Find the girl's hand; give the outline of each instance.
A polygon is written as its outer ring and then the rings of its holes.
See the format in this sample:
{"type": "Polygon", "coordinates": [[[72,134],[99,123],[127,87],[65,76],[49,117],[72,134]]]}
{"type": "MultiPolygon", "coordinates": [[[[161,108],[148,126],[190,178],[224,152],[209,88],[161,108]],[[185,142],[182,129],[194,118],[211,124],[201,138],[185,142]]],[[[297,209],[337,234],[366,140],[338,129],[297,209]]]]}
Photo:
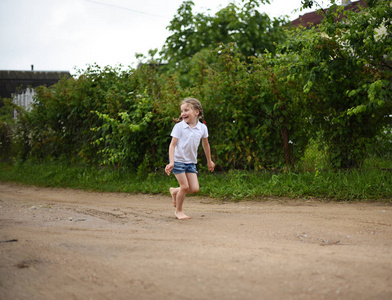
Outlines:
{"type": "Polygon", "coordinates": [[[170,163],[165,167],[165,171],[168,176],[170,176],[170,174],[172,170],[174,167],[174,163],[170,163]]]}
{"type": "Polygon", "coordinates": [[[212,160],[208,162],[208,167],[209,171],[213,172],[215,167],[215,164],[212,160]]]}

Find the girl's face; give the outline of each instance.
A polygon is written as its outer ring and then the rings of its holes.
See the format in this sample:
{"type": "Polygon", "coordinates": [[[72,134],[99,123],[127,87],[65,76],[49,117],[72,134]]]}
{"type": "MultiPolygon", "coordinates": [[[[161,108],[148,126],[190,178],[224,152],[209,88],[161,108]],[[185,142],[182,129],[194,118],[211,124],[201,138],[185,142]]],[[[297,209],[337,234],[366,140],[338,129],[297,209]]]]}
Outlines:
{"type": "Polygon", "coordinates": [[[184,121],[188,124],[193,124],[197,123],[198,120],[199,110],[195,110],[192,105],[188,103],[185,103],[181,105],[181,116],[184,121]]]}

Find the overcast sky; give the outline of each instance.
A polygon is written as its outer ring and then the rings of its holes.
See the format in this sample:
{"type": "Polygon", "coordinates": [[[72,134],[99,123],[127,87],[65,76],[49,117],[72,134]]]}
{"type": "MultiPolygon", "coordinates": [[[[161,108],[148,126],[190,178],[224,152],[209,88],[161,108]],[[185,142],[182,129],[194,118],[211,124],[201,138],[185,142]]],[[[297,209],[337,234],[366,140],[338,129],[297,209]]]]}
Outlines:
{"type": "MultiPolygon", "coordinates": [[[[76,69],[84,69],[90,64],[96,63],[101,66],[109,65],[114,66],[119,65],[136,67],[137,63],[135,53],[147,54],[148,50],[156,48],[160,50],[169,33],[166,29],[183,0],[0,0],[0,70],[30,70],[33,64],[35,70],[55,70],[70,71],[73,75],[76,69]]],[[[263,6],[259,10],[268,14],[271,18],[286,15],[292,20],[305,12],[292,13],[294,9],[300,8],[301,0],[271,0],[272,4],[263,6]]],[[[193,0],[195,4],[194,12],[205,12],[210,8],[212,14],[233,1],[225,0],[193,0]]],[[[235,3],[242,3],[238,0],[235,3]]]]}

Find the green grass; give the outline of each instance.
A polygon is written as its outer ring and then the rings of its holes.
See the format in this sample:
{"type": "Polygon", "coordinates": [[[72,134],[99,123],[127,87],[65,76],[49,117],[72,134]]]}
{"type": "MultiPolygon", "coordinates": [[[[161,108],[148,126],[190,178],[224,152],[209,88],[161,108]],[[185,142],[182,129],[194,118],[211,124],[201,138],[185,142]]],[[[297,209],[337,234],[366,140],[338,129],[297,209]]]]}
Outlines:
{"type": "MultiPolygon", "coordinates": [[[[246,199],[262,199],[266,197],[315,198],[326,200],[387,202],[392,204],[392,173],[391,169],[373,167],[361,170],[339,171],[305,171],[296,173],[264,171],[260,172],[236,171],[231,171],[223,173],[208,173],[202,170],[199,174],[200,190],[198,195],[222,199],[230,199],[236,201],[246,199]]],[[[139,176],[134,172],[107,168],[103,168],[57,162],[46,162],[42,164],[30,161],[13,163],[0,163],[0,182],[15,182],[30,185],[79,189],[93,191],[160,194],[168,195],[169,186],[177,186],[176,178],[172,175],[169,177],[163,172],[152,173],[144,176],[139,176]]]]}

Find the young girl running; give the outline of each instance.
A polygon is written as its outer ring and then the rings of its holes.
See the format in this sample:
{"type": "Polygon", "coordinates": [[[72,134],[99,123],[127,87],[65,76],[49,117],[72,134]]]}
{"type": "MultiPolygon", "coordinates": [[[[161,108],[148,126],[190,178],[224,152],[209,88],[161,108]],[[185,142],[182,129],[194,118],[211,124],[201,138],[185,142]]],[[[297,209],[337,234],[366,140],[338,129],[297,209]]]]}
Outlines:
{"type": "Polygon", "coordinates": [[[210,146],[208,140],[208,131],[207,126],[198,120],[203,118],[203,110],[201,104],[197,99],[191,98],[185,98],[181,104],[181,115],[171,133],[172,139],[169,148],[169,157],[170,163],[164,168],[168,176],[172,170],[180,186],[176,188],[170,188],[170,192],[173,200],[173,204],[176,208],[175,213],[176,218],[181,219],[191,219],[182,210],[184,200],[187,194],[198,192],[199,186],[196,167],[197,161],[197,151],[201,139],[202,144],[207,160],[209,171],[214,171],[215,164],[211,159],[210,146]]]}

